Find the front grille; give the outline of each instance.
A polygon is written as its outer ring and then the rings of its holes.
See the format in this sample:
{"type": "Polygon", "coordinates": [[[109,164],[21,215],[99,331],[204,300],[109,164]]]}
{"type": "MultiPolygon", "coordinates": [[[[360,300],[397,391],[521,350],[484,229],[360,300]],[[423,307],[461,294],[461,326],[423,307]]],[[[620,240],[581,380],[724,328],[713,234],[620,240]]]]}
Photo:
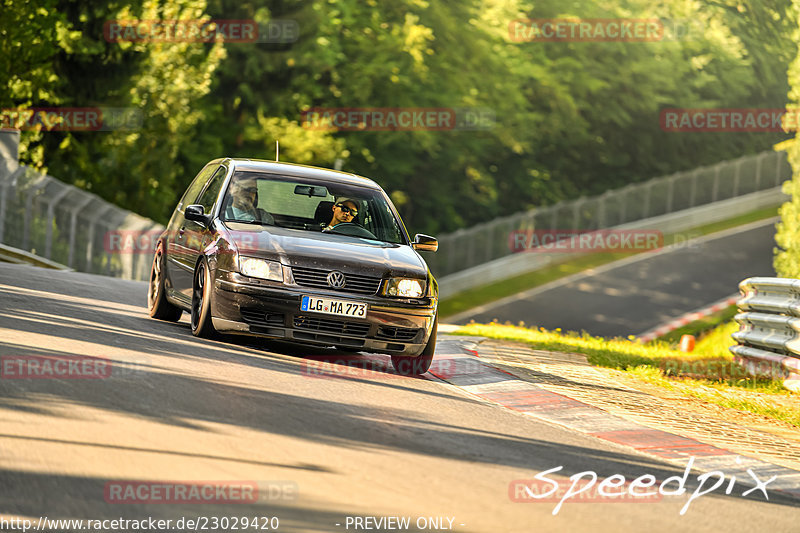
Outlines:
{"type": "Polygon", "coordinates": [[[366,337],[370,328],[370,324],[351,322],[347,322],[302,315],[297,315],[294,319],[294,326],[297,328],[316,331],[322,333],[338,335],[344,335],[356,337],[366,337]]]}
{"type": "Polygon", "coordinates": [[[381,278],[345,273],[346,285],[342,288],[338,289],[334,289],[327,284],[327,276],[332,271],[299,267],[292,267],[293,275],[296,283],[301,286],[337,290],[341,291],[367,295],[372,295],[377,292],[381,282],[381,278]]]}
{"type": "Polygon", "coordinates": [[[277,313],[270,313],[263,310],[251,308],[245,308],[240,310],[241,316],[247,324],[255,326],[284,326],[285,319],[283,314],[277,313]]]}
{"type": "Polygon", "coordinates": [[[379,328],[376,336],[383,339],[409,342],[416,338],[420,330],[419,328],[406,328],[387,326],[383,326],[379,328]]]}

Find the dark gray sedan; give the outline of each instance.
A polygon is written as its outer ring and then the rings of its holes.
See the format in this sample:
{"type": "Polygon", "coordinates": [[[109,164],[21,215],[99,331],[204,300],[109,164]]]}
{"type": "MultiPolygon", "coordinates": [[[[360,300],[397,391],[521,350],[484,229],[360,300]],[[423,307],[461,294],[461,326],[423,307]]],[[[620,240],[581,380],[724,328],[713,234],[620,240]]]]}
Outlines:
{"type": "Polygon", "coordinates": [[[412,242],[398,214],[385,192],[372,180],[351,174],[308,166],[244,159],[218,159],[207,164],[188,187],[157,244],[148,291],[149,314],[156,319],[178,321],[183,311],[191,312],[191,329],[195,336],[211,336],[217,333],[244,334],[351,350],[391,354],[394,369],[405,376],[425,373],[431,365],[436,344],[438,285],[418,251],[436,251],[437,239],[418,233],[412,242]]]}

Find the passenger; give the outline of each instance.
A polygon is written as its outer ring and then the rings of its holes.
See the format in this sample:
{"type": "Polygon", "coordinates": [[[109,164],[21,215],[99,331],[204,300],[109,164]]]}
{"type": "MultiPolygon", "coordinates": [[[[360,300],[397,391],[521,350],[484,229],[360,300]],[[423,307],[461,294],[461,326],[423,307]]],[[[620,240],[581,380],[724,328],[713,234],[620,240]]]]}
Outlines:
{"type": "Polygon", "coordinates": [[[247,178],[234,182],[231,186],[229,194],[232,196],[231,203],[226,210],[225,219],[246,222],[251,222],[256,221],[268,224],[274,224],[274,220],[271,214],[257,207],[258,201],[258,193],[255,179],[247,178]]]}

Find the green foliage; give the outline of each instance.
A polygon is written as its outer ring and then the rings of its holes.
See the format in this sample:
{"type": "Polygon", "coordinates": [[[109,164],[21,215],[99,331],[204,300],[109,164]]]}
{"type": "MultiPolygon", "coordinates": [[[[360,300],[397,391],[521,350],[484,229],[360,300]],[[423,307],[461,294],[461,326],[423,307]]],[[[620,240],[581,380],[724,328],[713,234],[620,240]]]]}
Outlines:
{"type": "Polygon", "coordinates": [[[92,132],[25,132],[23,160],[48,167],[52,174],[163,223],[183,188],[206,161],[223,155],[273,159],[275,139],[281,142],[282,160],[332,167],[341,159],[344,168],[378,180],[396,201],[411,232],[443,233],[507,214],[766,149],[786,137],[778,133],[677,133],[661,131],[658,114],[666,107],[784,107],[788,86],[786,70],[796,52],[788,1],[701,0],[697,2],[628,0],[590,1],[466,0],[459,2],[348,0],[134,0],[90,3],[65,0],[3,0],[0,21],[0,102],[4,106],[132,107],[142,112],[143,128],[130,131],[92,132]],[[322,131],[302,127],[302,112],[311,107],[401,107],[486,108],[495,115],[495,127],[471,131],[322,131]],[[294,42],[116,43],[103,39],[103,23],[123,19],[253,19],[262,24],[281,19],[297,21],[299,37],[294,42]],[[508,33],[513,19],[567,16],[675,19],[688,25],[690,36],[662,42],[517,42],[508,33]]]}
{"type": "MultiPolygon", "coordinates": [[[[796,129],[794,142],[789,143],[787,150],[789,162],[793,170],[793,176],[792,180],[785,182],[782,190],[792,198],[778,209],[781,219],[777,226],[777,230],[775,239],[778,246],[774,260],[774,267],[777,274],[782,277],[795,278],[800,278],[800,146],[797,142],[797,138],[800,133],[800,129],[796,129]]],[[[787,107],[790,113],[799,113],[800,104],[800,53],[791,62],[788,74],[791,90],[789,94],[789,103],[787,107]]],[[[794,43],[800,42],[800,27],[798,27],[800,8],[800,0],[794,0],[793,5],[792,16],[795,26],[793,34],[794,43]]]]}

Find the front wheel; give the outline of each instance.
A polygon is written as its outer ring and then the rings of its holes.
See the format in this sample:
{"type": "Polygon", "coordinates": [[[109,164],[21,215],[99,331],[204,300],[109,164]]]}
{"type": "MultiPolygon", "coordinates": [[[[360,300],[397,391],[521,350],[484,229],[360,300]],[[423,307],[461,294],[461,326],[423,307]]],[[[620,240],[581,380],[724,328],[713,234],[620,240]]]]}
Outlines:
{"type": "Polygon", "coordinates": [[[167,301],[165,293],[165,281],[164,262],[163,245],[159,244],[154,256],[147,296],[148,300],[149,315],[153,318],[167,321],[176,322],[181,319],[182,310],[167,301]]]}
{"type": "Polygon", "coordinates": [[[438,314],[435,319],[432,331],[428,341],[421,354],[415,357],[411,356],[391,356],[393,366],[398,374],[410,376],[423,374],[429,370],[433,360],[435,350],[438,325],[438,314]]]}
{"type": "Polygon", "coordinates": [[[209,270],[206,260],[202,259],[199,263],[195,271],[192,296],[191,317],[191,328],[193,336],[209,338],[213,337],[217,334],[212,323],[210,310],[211,306],[211,299],[212,287],[209,270]]]}

